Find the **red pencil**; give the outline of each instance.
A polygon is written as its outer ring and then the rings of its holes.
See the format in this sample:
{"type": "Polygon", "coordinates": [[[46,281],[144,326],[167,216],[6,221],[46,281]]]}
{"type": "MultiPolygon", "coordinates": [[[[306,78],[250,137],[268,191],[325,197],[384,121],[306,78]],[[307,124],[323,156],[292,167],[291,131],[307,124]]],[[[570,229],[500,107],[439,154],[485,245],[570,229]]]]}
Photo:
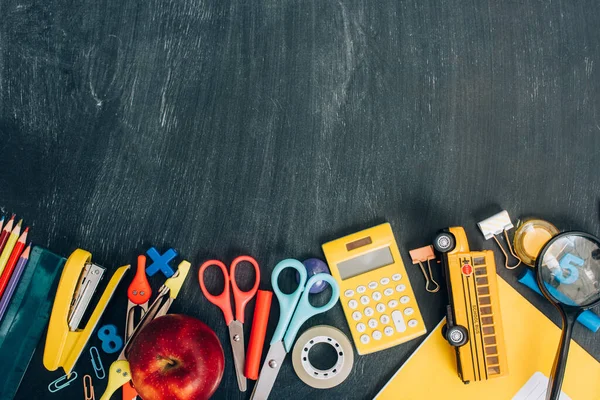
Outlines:
{"type": "Polygon", "coordinates": [[[4,292],[16,265],[25,247],[28,230],[28,226],[21,235],[14,247],[9,259],[4,270],[0,276],[0,299],[4,292]]]}
{"type": "Polygon", "coordinates": [[[9,236],[13,228],[15,216],[14,213],[11,218],[5,227],[2,231],[0,235],[0,253],[2,252],[5,246],[9,236]]]}

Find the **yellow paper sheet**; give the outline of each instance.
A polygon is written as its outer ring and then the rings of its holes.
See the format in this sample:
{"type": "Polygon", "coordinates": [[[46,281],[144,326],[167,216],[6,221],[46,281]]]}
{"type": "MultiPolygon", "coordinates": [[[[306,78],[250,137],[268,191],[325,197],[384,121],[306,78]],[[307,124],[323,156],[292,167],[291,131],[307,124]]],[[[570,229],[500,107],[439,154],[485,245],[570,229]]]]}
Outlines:
{"type": "MultiPolygon", "coordinates": [[[[430,399],[467,400],[510,400],[536,371],[549,376],[559,342],[561,330],[507,283],[498,276],[499,291],[509,370],[508,376],[464,385],[457,374],[454,350],[442,336],[441,331],[444,320],[438,326],[377,395],[377,400],[426,400],[430,399]]],[[[562,391],[573,400],[600,400],[600,364],[576,343],[572,340],[562,391]]]]}

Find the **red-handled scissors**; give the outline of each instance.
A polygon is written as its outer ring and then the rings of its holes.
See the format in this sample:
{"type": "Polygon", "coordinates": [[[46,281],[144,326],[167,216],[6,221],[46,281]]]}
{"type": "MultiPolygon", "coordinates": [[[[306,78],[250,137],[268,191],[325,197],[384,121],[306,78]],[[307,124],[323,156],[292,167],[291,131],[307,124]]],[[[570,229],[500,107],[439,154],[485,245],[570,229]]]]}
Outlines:
{"type": "Polygon", "coordinates": [[[257,291],[260,280],[260,272],[258,264],[255,259],[249,256],[240,256],[232,261],[229,274],[224,263],[218,260],[211,260],[207,261],[200,267],[199,274],[199,281],[202,291],[208,300],[217,306],[222,310],[229,333],[239,390],[243,392],[246,391],[246,378],[244,375],[245,353],[245,344],[243,331],[244,313],[246,304],[254,297],[257,291]],[[218,295],[211,295],[206,288],[204,280],[204,271],[211,266],[216,266],[220,268],[224,277],[224,290],[218,295]],[[245,292],[239,289],[235,276],[235,272],[238,265],[243,262],[248,262],[254,267],[255,273],[255,282],[251,290],[245,292]],[[230,294],[232,290],[235,304],[235,321],[232,312],[230,294]]]}

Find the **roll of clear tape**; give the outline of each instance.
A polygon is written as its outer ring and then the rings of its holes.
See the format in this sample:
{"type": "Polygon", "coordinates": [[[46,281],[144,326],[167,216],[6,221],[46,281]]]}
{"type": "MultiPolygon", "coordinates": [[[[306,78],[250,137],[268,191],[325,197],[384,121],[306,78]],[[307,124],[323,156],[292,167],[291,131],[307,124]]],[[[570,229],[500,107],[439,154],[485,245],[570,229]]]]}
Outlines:
{"type": "Polygon", "coordinates": [[[325,325],[321,325],[309,329],[301,335],[294,346],[292,354],[292,360],[294,369],[298,377],[305,383],[313,388],[322,389],[328,389],[337,386],[346,380],[352,370],[354,358],[352,344],[344,333],[333,327],[325,325]],[[322,370],[315,367],[310,363],[309,353],[312,347],[320,343],[324,343],[333,347],[336,351],[337,359],[334,365],[330,368],[326,370],[322,370]]]}

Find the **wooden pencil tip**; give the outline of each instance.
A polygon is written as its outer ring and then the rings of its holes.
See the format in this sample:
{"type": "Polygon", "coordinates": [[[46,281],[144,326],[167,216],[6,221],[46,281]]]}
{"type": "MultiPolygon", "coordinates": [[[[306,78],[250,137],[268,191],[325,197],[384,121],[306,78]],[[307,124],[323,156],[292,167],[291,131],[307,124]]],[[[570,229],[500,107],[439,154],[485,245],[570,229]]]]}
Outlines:
{"type": "Polygon", "coordinates": [[[18,223],[17,224],[18,227],[21,227],[22,225],[23,219],[20,219],[18,223]]]}
{"type": "Polygon", "coordinates": [[[10,219],[10,220],[14,220],[16,216],[16,214],[12,214],[11,218],[10,219]]]}
{"type": "Polygon", "coordinates": [[[24,231],[23,232],[23,233],[27,233],[29,229],[29,227],[26,227],[24,231]]]}
{"type": "Polygon", "coordinates": [[[30,253],[31,247],[31,242],[26,248],[21,255],[21,258],[28,258],[30,253]]]}

